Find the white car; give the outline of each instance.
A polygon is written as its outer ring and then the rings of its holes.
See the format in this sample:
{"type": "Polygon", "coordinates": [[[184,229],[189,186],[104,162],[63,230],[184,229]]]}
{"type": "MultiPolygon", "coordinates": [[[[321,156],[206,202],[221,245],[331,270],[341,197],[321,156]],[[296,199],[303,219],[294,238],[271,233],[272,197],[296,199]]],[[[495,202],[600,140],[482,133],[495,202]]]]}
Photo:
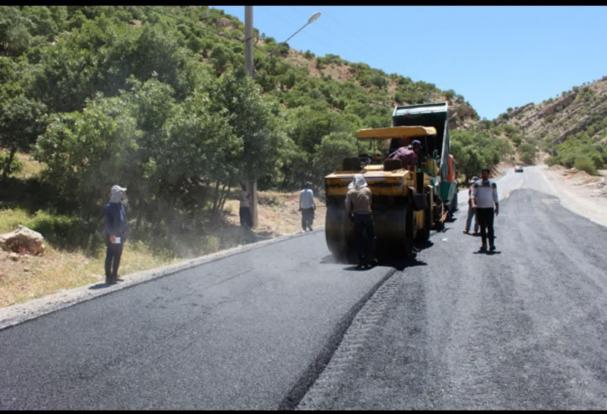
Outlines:
{"type": "Polygon", "coordinates": [[[523,167],[519,165],[516,165],[514,169],[515,172],[523,172],[523,167]]]}

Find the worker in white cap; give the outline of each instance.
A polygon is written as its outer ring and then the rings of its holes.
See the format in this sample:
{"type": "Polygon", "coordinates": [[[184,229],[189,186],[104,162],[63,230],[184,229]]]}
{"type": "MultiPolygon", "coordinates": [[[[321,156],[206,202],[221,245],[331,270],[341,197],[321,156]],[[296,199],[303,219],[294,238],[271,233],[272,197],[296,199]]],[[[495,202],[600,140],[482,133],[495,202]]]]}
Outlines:
{"type": "Polygon", "coordinates": [[[109,202],[104,206],[104,234],[107,248],[105,262],[105,275],[107,284],[114,284],[119,280],[118,273],[119,265],[128,228],[127,224],[126,209],[124,202],[127,189],[118,185],[114,185],[111,189],[110,198],[109,202]]]}
{"type": "Polygon", "coordinates": [[[363,175],[361,174],[355,174],[351,182],[348,186],[348,191],[346,195],[345,204],[346,212],[354,223],[354,229],[358,254],[358,262],[357,269],[364,269],[373,267],[377,262],[375,255],[375,236],[372,212],[372,193],[363,175]]]}

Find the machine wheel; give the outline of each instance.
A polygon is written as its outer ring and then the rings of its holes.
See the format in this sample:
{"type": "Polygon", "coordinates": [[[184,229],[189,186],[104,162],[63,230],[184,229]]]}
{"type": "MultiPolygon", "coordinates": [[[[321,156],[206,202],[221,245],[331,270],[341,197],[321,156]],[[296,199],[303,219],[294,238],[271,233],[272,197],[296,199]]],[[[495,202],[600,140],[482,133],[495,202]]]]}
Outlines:
{"type": "Polygon", "coordinates": [[[428,241],[430,237],[430,230],[432,226],[432,213],[433,215],[431,200],[431,193],[427,193],[427,207],[424,211],[424,228],[418,231],[418,240],[424,242],[428,241]]]}
{"type": "Polygon", "coordinates": [[[349,255],[348,240],[349,227],[351,227],[350,221],[345,212],[345,209],[339,207],[333,203],[327,205],[325,225],[325,235],[328,248],[338,261],[346,261],[349,255]]]}
{"type": "Polygon", "coordinates": [[[405,210],[405,233],[403,250],[403,254],[405,258],[411,257],[412,253],[414,233],[413,228],[414,224],[413,211],[413,199],[410,194],[407,198],[407,202],[405,210]]]}

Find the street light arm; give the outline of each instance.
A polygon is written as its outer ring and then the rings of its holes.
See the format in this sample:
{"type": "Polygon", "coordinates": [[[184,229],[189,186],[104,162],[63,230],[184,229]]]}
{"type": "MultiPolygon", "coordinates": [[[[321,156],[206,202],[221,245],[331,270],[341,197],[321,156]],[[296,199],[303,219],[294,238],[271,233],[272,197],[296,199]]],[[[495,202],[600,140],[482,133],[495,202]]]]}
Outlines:
{"type": "Polygon", "coordinates": [[[320,17],[321,13],[319,12],[318,12],[309,17],[309,18],[306,24],[305,24],[282,43],[286,43],[287,42],[304,28],[315,21],[320,17]]]}
{"type": "Polygon", "coordinates": [[[299,29],[283,42],[283,43],[287,43],[288,41],[289,40],[302,30],[308,25],[311,23],[309,22],[308,22],[305,24],[299,29]]]}

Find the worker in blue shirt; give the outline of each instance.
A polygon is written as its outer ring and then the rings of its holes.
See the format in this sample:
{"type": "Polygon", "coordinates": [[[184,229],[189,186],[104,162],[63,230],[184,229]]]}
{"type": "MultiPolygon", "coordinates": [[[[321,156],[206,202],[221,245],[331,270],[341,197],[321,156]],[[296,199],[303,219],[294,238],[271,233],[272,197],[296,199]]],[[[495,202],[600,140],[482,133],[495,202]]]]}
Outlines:
{"type": "Polygon", "coordinates": [[[111,189],[110,199],[104,208],[104,235],[107,247],[105,262],[106,284],[114,284],[119,280],[118,273],[121,257],[128,230],[126,211],[124,203],[127,189],[115,184],[111,189]]]}

